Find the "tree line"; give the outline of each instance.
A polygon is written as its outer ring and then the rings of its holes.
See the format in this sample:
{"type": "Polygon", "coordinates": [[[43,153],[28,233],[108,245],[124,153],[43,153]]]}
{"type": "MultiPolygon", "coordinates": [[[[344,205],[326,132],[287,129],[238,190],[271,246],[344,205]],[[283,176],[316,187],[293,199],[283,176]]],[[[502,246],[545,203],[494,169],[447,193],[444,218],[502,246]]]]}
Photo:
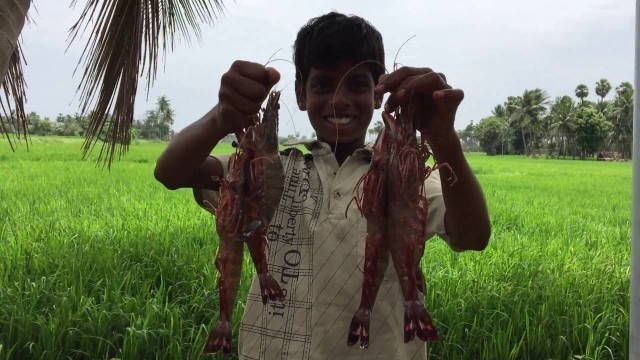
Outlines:
{"type": "Polygon", "coordinates": [[[595,92],[599,98],[595,103],[586,99],[589,94],[589,87],[584,84],[577,85],[575,92],[576,100],[566,95],[550,100],[548,94],[542,89],[525,90],[521,96],[509,96],[504,103],[495,106],[491,115],[481,120],[476,124],[472,122],[464,129],[458,132],[459,136],[466,151],[485,151],[488,155],[505,154],[538,155],[542,154],[552,157],[568,157],[584,159],[596,155],[601,152],[614,152],[626,159],[630,159],[632,155],[633,111],[634,90],[630,82],[623,82],[615,88],[613,99],[606,99],[613,88],[607,79],[602,79],[595,83],[595,92]]]}
{"type": "MultiPolygon", "coordinates": [[[[91,114],[83,115],[78,113],[72,114],[59,114],[53,121],[48,117],[42,117],[35,112],[29,112],[26,117],[26,124],[20,124],[16,124],[15,118],[5,119],[5,129],[0,128],[0,133],[5,132],[9,134],[22,133],[25,125],[29,134],[39,136],[85,136],[88,130],[90,122],[91,114]]],[[[157,100],[155,108],[147,111],[141,120],[134,120],[131,126],[131,139],[170,140],[175,134],[172,127],[175,120],[175,112],[171,107],[169,99],[165,96],[160,96],[157,100]]],[[[107,121],[103,130],[99,137],[103,140],[109,138],[109,121],[107,121]]],[[[15,117],[15,113],[10,116],[15,117]]]]}

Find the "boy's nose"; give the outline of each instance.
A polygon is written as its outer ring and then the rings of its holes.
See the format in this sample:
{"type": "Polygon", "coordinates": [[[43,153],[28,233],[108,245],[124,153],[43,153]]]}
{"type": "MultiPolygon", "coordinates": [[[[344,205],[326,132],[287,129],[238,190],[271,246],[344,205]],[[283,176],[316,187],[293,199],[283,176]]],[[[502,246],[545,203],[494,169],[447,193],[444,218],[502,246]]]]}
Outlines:
{"type": "Polygon", "coordinates": [[[343,89],[339,88],[334,92],[334,94],[331,98],[330,103],[331,107],[336,109],[341,109],[348,108],[350,104],[348,97],[346,93],[346,89],[342,88],[343,89]]]}

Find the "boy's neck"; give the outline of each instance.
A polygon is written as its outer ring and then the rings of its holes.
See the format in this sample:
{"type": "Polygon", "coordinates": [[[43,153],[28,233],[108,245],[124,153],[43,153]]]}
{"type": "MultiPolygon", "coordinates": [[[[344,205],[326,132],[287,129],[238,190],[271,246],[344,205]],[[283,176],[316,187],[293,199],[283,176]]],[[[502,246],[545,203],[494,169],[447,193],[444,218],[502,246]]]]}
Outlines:
{"type": "Polygon", "coordinates": [[[328,143],[331,148],[334,155],[339,166],[343,166],[342,165],[350,155],[358,149],[364,148],[364,139],[359,140],[349,143],[328,143]]]}

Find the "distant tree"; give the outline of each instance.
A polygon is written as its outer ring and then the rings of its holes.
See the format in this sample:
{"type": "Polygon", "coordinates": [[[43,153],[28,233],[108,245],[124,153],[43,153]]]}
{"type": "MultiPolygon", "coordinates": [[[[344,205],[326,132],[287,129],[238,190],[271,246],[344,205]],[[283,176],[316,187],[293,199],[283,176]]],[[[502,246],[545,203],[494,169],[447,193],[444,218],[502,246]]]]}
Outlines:
{"type": "Polygon", "coordinates": [[[595,109],[600,113],[604,115],[606,116],[604,117],[609,117],[609,114],[611,110],[611,102],[606,100],[602,100],[595,104],[595,109]]]}
{"type": "Polygon", "coordinates": [[[498,117],[505,119],[509,118],[508,117],[507,111],[505,107],[505,106],[498,104],[500,105],[495,106],[495,107],[492,112],[493,116],[498,117]]]}
{"type": "Polygon", "coordinates": [[[382,121],[378,120],[374,125],[373,130],[376,135],[380,133],[384,127],[384,123],[382,121]]]}
{"type": "Polygon", "coordinates": [[[568,96],[556,97],[554,104],[551,105],[550,114],[551,123],[550,128],[551,134],[555,136],[560,149],[559,154],[562,153],[565,157],[567,154],[567,147],[574,143],[575,135],[575,131],[577,119],[577,109],[574,102],[571,97],[568,96]]]}
{"type": "Polygon", "coordinates": [[[160,96],[157,100],[155,109],[146,111],[142,120],[135,121],[132,125],[132,129],[138,129],[138,137],[144,139],[151,139],[170,140],[174,133],[172,128],[175,118],[175,112],[171,107],[170,102],[166,96],[160,96]]]}
{"type": "Polygon", "coordinates": [[[611,85],[607,79],[604,78],[599,80],[596,84],[595,90],[597,95],[601,98],[599,102],[603,102],[605,98],[611,89],[611,85]]]}
{"type": "Polygon", "coordinates": [[[581,101],[582,104],[587,96],[588,98],[589,92],[587,85],[583,84],[581,84],[577,86],[575,90],[575,96],[578,97],[581,101]]]}
{"type": "Polygon", "coordinates": [[[40,116],[36,113],[35,112],[31,112],[26,115],[26,119],[29,133],[33,135],[41,135],[39,127],[40,125],[41,120],[40,116]]]}
{"type": "Polygon", "coordinates": [[[94,112],[90,112],[88,115],[84,116],[83,115],[78,113],[74,114],[74,119],[76,122],[83,136],[85,136],[89,128],[90,124],[90,120],[93,115],[91,114],[94,112]]]}
{"type": "Polygon", "coordinates": [[[478,151],[478,142],[474,134],[475,126],[472,120],[464,129],[458,132],[458,135],[462,142],[463,148],[466,151],[478,151]]]}
{"type": "Polygon", "coordinates": [[[170,105],[170,102],[165,95],[159,97],[157,101],[156,112],[158,117],[157,120],[158,133],[161,140],[169,140],[174,122],[175,113],[174,112],[170,105]]]}
{"type": "Polygon", "coordinates": [[[610,122],[594,108],[581,106],[577,108],[576,137],[576,143],[580,151],[580,156],[582,160],[593,154],[601,148],[612,126],[610,122]]]}
{"type": "Polygon", "coordinates": [[[61,136],[82,136],[83,133],[76,119],[72,116],[68,114],[64,115],[60,113],[56,118],[55,123],[55,127],[54,134],[61,136]]]}
{"type": "Polygon", "coordinates": [[[634,101],[634,91],[632,85],[628,82],[624,82],[616,88],[616,96],[612,103],[609,113],[609,118],[612,124],[612,127],[608,142],[610,146],[621,152],[625,158],[631,158],[632,154],[631,151],[633,136],[633,123],[634,101]]]}
{"type": "Polygon", "coordinates": [[[496,155],[499,148],[504,149],[504,143],[507,139],[509,130],[509,126],[505,120],[499,117],[491,116],[480,121],[474,130],[474,137],[478,139],[482,148],[489,156],[496,155]]]}
{"type": "Polygon", "coordinates": [[[617,88],[616,86],[616,94],[619,96],[633,96],[634,92],[634,91],[633,87],[631,83],[626,81],[621,83],[617,88]]]}
{"type": "Polygon", "coordinates": [[[27,123],[29,127],[29,133],[33,135],[42,136],[52,135],[55,129],[55,125],[47,118],[41,118],[38,114],[34,112],[30,112],[27,116],[27,123]]]}
{"type": "Polygon", "coordinates": [[[142,121],[142,129],[140,133],[140,137],[144,139],[160,139],[161,135],[159,123],[159,113],[155,110],[147,110],[142,121]]]}
{"type": "Polygon", "coordinates": [[[542,121],[546,111],[546,106],[548,99],[547,93],[543,90],[538,88],[531,90],[525,90],[523,95],[509,100],[508,110],[510,114],[509,122],[516,123],[521,132],[525,155],[527,154],[527,142],[525,138],[525,132],[529,133],[531,138],[529,141],[530,145],[534,145],[536,135],[541,131],[542,125],[542,121]]]}

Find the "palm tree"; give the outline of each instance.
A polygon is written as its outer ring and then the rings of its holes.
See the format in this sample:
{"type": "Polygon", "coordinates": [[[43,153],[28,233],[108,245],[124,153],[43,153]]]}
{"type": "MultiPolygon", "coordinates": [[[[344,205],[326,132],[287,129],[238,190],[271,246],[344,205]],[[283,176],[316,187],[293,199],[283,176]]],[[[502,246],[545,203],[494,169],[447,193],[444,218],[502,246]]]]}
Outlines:
{"type": "Polygon", "coordinates": [[[576,113],[576,107],[574,101],[568,96],[556,97],[555,102],[551,105],[550,116],[551,123],[550,128],[552,134],[556,136],[560,145],[561,143],[563,156],[566,156],[567,150],[567,145],[572,143],[577,120],[576,113]]]}
{"type": "Polygon", "coordinates": [[[584,99],[589,96],[589,91],[587,85],[583,84],[581,84],[577,86],[575,90],[575,96],[581,99],[581,104],[585,103],[584,102],[584,99]]]}
{"type": "Polygon", "coordinates": [[[633,135],[633,111],[634,91],[632,85],[628,82],[624,82],[616,88],[616,97],[613,102],[610,119],[613,126],[611,132],[609,139],[609,146],[614,146],[622,153],[625,158],[631,158],[631,147],[633,135]]]}
{"type": "MultiPolygon", "coordinates": [[[[84,67],[79,87],[82,114],[90,114],[90,123],[83,148],[85,156],[90,150],[107,123],[108,133],[113,134],[104,144],[99,156],[110,166],[116,152],[116,144],[120,145],[117,153],[121,156],[127,149],[129,141],[139,77],[145,73],[147,90],[151,87],[155,78],[159,56],[166,56],[166,49],[173,49],[177,35],[189,42],[193,34],[200,40],[200,23],[211,24],[224,9],[222,0],[88,0],[80,17],[70,30],[70,43],[74,41],[77,35],[91,25],[90,35],[78,64],[84,67]],[[110,113],[110,121],[106,121],[110,113]]],[[[0,43],[0,77],[2,81],[0,91],[10,94],[0,104],[0,111],[6,114],[12,97],[18,122],[24,122],[24,79],[22,75],[21,60],[18,38],[26,19],[31,0],[0,1],[0,13],[10,21],[0,21],[0,38],[7,38],[0,43]]],[[[0,125],[4,130],[4,123],[0,118],[0,125]]]]}
{"type": "Polygon", "coordinates": [[[600,102],[604,101],[604,99],[611,89],[611,85],[607,79],[603,78],[596,82],[596,86],[595,90],[597,95],[601,98],[600,102]]]}
{"type": "Polygon", "coordinates": [[[525,135],[525,131],[529,133],[530,137],[530,145],[535,144],[535,136],[540,132],[548,98],[547,93],[543,90],[538,88],[531,90],[525,90],[522,96],[517,97],[507,106],[511,109],[507,109],[511,114],[509,121],[517,123],[521,131],[524,147],[525,156],[527,154],[527,149],[525,135]]]}
{"type": "Polygon", "coordinates": [[[160,138],[163,140],[168,140],[170,136],[170,129],[174,123],[175,113],[171,107],[170,108],[170,103],[166,96],[163,95],[158,98],[157,105],[158,119],[160,127],[160,138]]]}
{"type": "Polygon", "coordinates": [[[500,104],[498,105],[496,105],[492,111],[493,116],[505,119],[509,118],[508,117],[507,112],[504,106],[500,104]]]}

